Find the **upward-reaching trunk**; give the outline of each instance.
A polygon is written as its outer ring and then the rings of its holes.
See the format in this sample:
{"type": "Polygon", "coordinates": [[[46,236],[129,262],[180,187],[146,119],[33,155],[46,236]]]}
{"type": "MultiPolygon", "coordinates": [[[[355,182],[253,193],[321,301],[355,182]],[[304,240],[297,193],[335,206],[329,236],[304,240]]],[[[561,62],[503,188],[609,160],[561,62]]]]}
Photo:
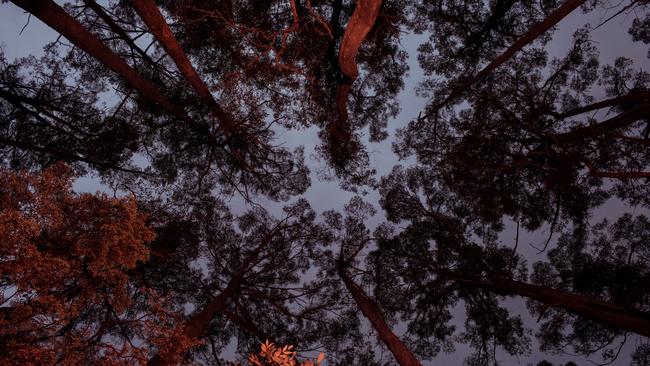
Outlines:
{"type": "MultiPolygon", "coordinates": [[[[242,281],[242,272],[232,278],[224,290],[220,294],[215,297],[191,317],[184,323],[185,336],[189,338],[200,338],[204,336],[212,320],[226,308],[229,300],[237,294],[242,281]]],[[[170,364],[156,353],[147,363],[148,366],[166,366],[170,364]]]]}
{"type": "Polygon", "coordinates": [[[357,0],[353,14],[348,23],[339,50],[339,62],[342,73],[351,80],[354,81],[358,76],[358,68],[355,60],[358,50],[376,21],[382,1],[380,0],[357,0]]]}
{"type": "Polygon", "coordinates": [[[541,22],[537,24],[527,32],[519,38],[507,49],[504,52],[494,59],[477,74],[464,80],[460,85],[452,90],[447,97],[437,104],[431,107],[426,115],[420,118],[425,118],[431,115],[435,114],[452,100],[458,97],[466,90],[492,73],[497,68],[508,60],[525,46],[532,42],[558,23],[569,14],[584,3],[586,0],[567,0],[557,9],[541,22]]]}
{"type": "Polygon", "coordinates": [[[357,0],[354,11],[346,27],[339,49],[338,61],[341,72],[345,78],[341,83],[338,89],[337,101],[338,119],[337,123],[341,125],[347,121],[347,109],[346,105],[351,86],[358,76],[358,67],[355,60],[356,56],[361,45],[372,28],[378,16],[382,1],[380,0],[357,0]]]}
{"type": "Polygon", "coordinates": [[[182,47],[172,32],[153,0],[131,0],[136,11],[158,41],[165,49],[177,66],[181,73],[197,93],[201,99],[210,109],[214,115],[221,123],[223,128],[226,132],[233,133],[237,132],[237,127],[231,115],[221,108],[214,98],[210,91],[193,66],[182,47]]]}
{"type": "Polygon", "coordinates": [[[551,137],[560,143],[577,141],[601,135],[605,133],[630,126],[633,123],[641,119],[650,117],[650,103],[644,103],[646,104],[641,104],[629,110],[607,120],[599,123],[582,127],[576,128],[568,132],[555,135],[551,137]]]}
{"type": "Polygon", "coordinates": [[[58,32],[78,47],[102,63],[107,67],[119,75],[132,87],[142,93],[144,97],[148,98],[162,107],[168,112],[181,119],[185,118],[182,111],[177,107],[151,83],[144,78],[104,44],[101,40],[87,30],[77,21],[52,0],[11,0],[11,2],[27,11],[58,32]]]}
{"type": "Polygon", "coordinates": [[[367,296],[363,290],[352,280],[342,267],[338,267],[338,271],[339,275],[345,284],[348,290],[366,318],[370,321],[373,327],[377,332],[380,338],[386,345],[401,366],[421,366],[421,364],[413,354],[404,344],[392,331],[383,318],[375,302],[367,296]]]}
{"type": "Polygon", "coordinates": [[[604,108],[623,105],[628,103],[643,104],[650,104],[650,91],[635,91],[624,95],[604,100],[591,104],[571,109],[561,113],[551,114],[555,117],[560,118],[567,118],[604,108]]]}
{"type": "Polygon", "coordinates": [[[561,308],[575,314],[601,322],[612,327],[650,337],[650,313],[629,309],[619,305],[615,305],[588,297],[546,287],[508,279],[498,279],[482,281],[463,279],[453,279],[459,283],[488,290],[497,293],[519,295],[545,304],[549,306],[561,308]]]}
{"type": "MultiPolygon", "coordinates": [[[[215,317],[220,314],[229,315],[225,308],[233,298],[235,298],[240,291],[240,287],[247,272],[258,263],[260,253],[268,241],[262,241],[247,258],[238,271],[233,275],[228,284],[219,294],[208,302],[205,306],[195,313],[183,324],[185,336],[189,338],[202,338],[206,333],[210,324],[215,317]]],[[[147,363],[148,366],[166,366],[169,364],[156,353],[147,363]]]]}

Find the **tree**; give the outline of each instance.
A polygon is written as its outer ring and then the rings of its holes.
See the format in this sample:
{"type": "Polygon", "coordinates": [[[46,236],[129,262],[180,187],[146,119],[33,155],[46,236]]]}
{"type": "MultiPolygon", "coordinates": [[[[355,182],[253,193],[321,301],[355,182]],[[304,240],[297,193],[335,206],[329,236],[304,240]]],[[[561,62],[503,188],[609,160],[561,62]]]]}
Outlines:
{"type": "MultiPolygon", "coordinates": [[[[243,186],[242,194],[248,195],[250,190],[264,192],[279,199],[287,198],[286,187],[293,194],[304,190],[307,182],[307,171],[303,164],[301,151],[297,150],[292,153],[280,148],[271,148],[263,141],[273,135],[263,123],[258,123],[257,131],[246,131],[244,138],[237,134],[224,137],[217,133],[224,126],[233,126],[232,117],[221,114],[221,127],[213,131],[214,123],[202,121],[202,117],[188,114],[160,92],[159,88],[136,71],[79,22],[65,12],[66,11],[51,1],[17,2],[15,3],[63,34],[82,50],[98,61],[102,67],[110,69],[119,76],[119,81],[124,81],[133,89],[140,91],[144,98],[153,101],[174,118],[181,121],[189,131],[184,137],[199,137],[199,143],[178,141],[178,126],[174,126],[174,139],[169,141],[168,131],[161,131],[158,126],[154,126],[154,131],[168,148],[157,149],[160,155],[151,157],[151,163],[154,168],[163,164],[173,180],[179,174],[178,169],[174,169],[174,164],[183,154],[176,154],[172,157],[164,152],[169,149],[173,151],[179,149],[187,153],[198,148],[201,152],[201,156],[210,156],[207,163],[198,164],[194,161],[179,161],[178,164],[193,164],[196,168],[200,187],[206,176],[218,176],[219,180],[229,182],[238,189],[243,186]],[[275,175],[276,179],[285,180],[284,184],[272,184],[268,179],[275,175]],[[220,169],[213,169],[214,160],[219,160],[220,169]]],[[[75,66],[85,77],[96,78],[95,63],[76,62],[75,66]]],[[[73,59],[78,57],[73,49],[67,57],[73,59]]],[[[130,90],[126,96],[125,100],[129,98],[130,90]]]]}
{"type": "Polygon", "coordinates": [[[469,109],[438,118],[435,125],[414,121],[400,133],[401,141],[395,149],[405,156],[414,152],[422,163],[440,170],[440,179],[448,189],[455,192],[475,211],[488,220],[498,221],[505,214],[518,220],[529,229],[535,229],[545,223],[550,224],[553,232],[565,218],[579,223],[591,209],[615,194],[634,202],[641,202],[646,186],[638,184],[644,179],[648,156],[643,140],[647,117],[645,107],[647,73],[633,73],[624,59],[602,68],[600,84],[606,84],[610,99],[594,103],[587,91],[597,80],[598,64],[596,51],[584,31],[576,32],[574,45],[565,58],[550,62],[549,77],[543,77],[539,71],[527,72],[548,65],[542,50],[525,52],[490,77],[490,81],[474,92],[469,109]],[[595,120],[586,113],[606,108],[618,113],[595,120]],[[603,177],[614,180],[612,189],[604,189],[603,177]]]}
{"type": "MultiPolygon", "coordinates": [[[[240,90],[253,90],[262,96],[278,124],[291,127],[315,125],[323,129],[321,135],[323,142],[320,152],[341,177],[345,187],[368,183],[372,173],[355,131],[369,125],[371,142],[386,138],[384,130],[388,119],[399,111],[394,98],[403,85],[401,78],[406,70],[404,55],[397,46],[398,28],[405,20],[403,3],[399,1],[384,2],[373,26],[367,32],[366,41],[356,56],[356,62],[359,67],[367,70],[353,86],[349,94],[355,98],[347,104],[347,94],[337,101],[338,89],[346,79],[339,66],[340,44],[343,40],[345,28],[355,9],[352,2],[337,1],[333,2],[273,1],[263,5],[245,1],[235,3],[221,2],[223,7],[213,7],[211,3],[199,3],[171,2],[162,6],[177,19],[179,39],[189,57],[196,57],[198,65],[211,65],[204,70],[212,79],[222,81],[219,87],[228,90],[235,86],[240,90]],[[338,123],[339,111],[349,109],[347,121],[338,123]],[[241,52],[249,48],[251,53],[241,52]]],[[[358,45],[350,48],[350,56],[357,51],[358,45]]],[[[378,2],[368,2],[376,9],[378,2]]]]}
{"type": "Polygon", "coordinates": [[[156,293],[143,288],[137,289],[131,286],[129,271],[149,257],[148,244],[155,234],[144,224],[144,215],[138,211],[135,201],[129,198],[110,198],[104,195],[75,194],[71,191],[72,171],[64,165],[57,164],[39,174],[19,173],[3,170],[0,174],[2,183],[0,220],[2,296],[2,317],[0,323],[3,355],[18,363],[53,363],[96,362],[116,364],[140,363],[145,360],[150,346],[159,347],[170,360],[192,343],[177,332],[177,316],[156,293]],[[148,299],[143,305],[132,300],[138,293],[148,299]]]}
{"type": "Polygon", "coordinates": [[[415,356],[392,330],[385,320],[381,310],[375,301],[367,295],[363,289],[354,280],[348,272],[348,267],[352,267],[357,255],[363,250],[366,243],[371,240],[363,222],[368,216],[374,214],[373,209],[358,197],[354,197],[345,208],[346,214],[344,225],[336,225],[336,216],[331,217],[330,221],[334,229],[341,231],[341,238],[340,251],[335,263],[337,277],[342,281],[353,300],[374,329],[381,340],[390,351],[400,365],[420,366],[421,364],[415,356]]]}
{"type": "MultiPolygon", "coordinates": [[[[373,275],[377,296],[387,309],[416,315],[409,330],[421,329],[420,337],[440,336],[446,333],[431,333],[450,318],[448,307],[460,299],[468,303],[468,321],[476,318],[478,335],[497,319],[485,320],[485,307],[500,296],[516,295],[528,299],[531,311],[541,320],[548,319],[537,332],[543,350],[558,349],[571,345],[580,353],[588,355],[601,350],[603,359],[608,362],[620,352],[609,347],[618,337],[623,343],[630,332],[645,336],[650,328],[645,287],[648,270],[644,260],[648,226],[645,216],[636,217],[626,214],[611,226],[606,222],[593,226],[593,235],[588,235],[586,224],[576,226],[574,232],[561,235],[556,247],[549,252],[550,263],[538,262],[533,265],[532,284],[525,282],[526,272],[515,250],[500,246],[490,227],[465,218],[468,211],[452,196],[428,185],[431,180],[424,170],[412,168],[406,171],[397,168],[382,183],[382,203],[390,220],[397,222],[409,221],[409,226],[397,235],[386,230],[368,260],[374,269],[373,275]],[[435,316],[434,321],[423,326],[427,316],[435,316]],[[482,238],[477,244],[473,238],[482,238]]],[[[504,321],[491,334],[517,334],[517,319],[508,319],[506,311],[504,321]]],[[[508,349],[516,350],[516,338],[494,339],[508,349]]],[[[479,353],[478,361],[487,357],[479,353]]],[[[491,314],[500,314],[495,308],[491,314]]]]}
{"type": "MultiPolygon", "coordinates": [[[[475,75],[464,79],[457,87],[453,88],[443,100],[435,105],[430,107],[430,111],[422,118],[426,118],[433,113],[437,113],[440,108],[444,106],[450,101],[458,97],[463,90],[471,88],[476,83],[485,78],[497,68],[504,63],[525,46],[538,38],[577,8],[586,2],[583,0],[568,0],[562,4],[542,21],[534,26],[528,31],[522,35],[500,55],[499,55],[475,75]]],[[[495,4],[493,12],[487,20],[485,25],[481,32],[486,32],[490,22],[494,23],[499,16],[503,16],[508,12],[509,8],[515,5],[515,2],[503,2],[495,4]]]]}
{"type": "Polygon", "coordinates": [[[117,111],[111,115],[103,113],[97,105],[97,95],[103,88],[102,83],[86,83],[82,86],[73,85],[67,81],[68,71],[53,55],[47,54],[41,59],[29,58],[8,63],[3,54],[0,53],[0,114],[8,123],[4,124],[0,136],[2,147],[2,160],[5,165],[18,170],[41,170],[61,160],[76,167],[88,167],[103,173],[113,171],[131,173],[137,175],[146,174],[128,163],[140,143],[138,132],[128,121],[128,115],[117,111]]]}
{"type": "Polygon", "coordinates": [[[528,356],[536,336],[542,352],[572,351],[608,363],[619,361],[629,339],[638,340],[629,360],[634,365],[647,364],[649,317],[648,220],[644,214],[649,202],[650,75],[622,56],[603,66],[591,32],[620,15],[635,12],[629,32],[633,40],[647,43],[646,0],[618,4],[601,24],[577,30],[566,55],[549,55],[553,29],[569,15],[608,7],[600,1],[567,1],[243,0],[67,2],[11,0],[61,35],[40,56],[7,61],[0,53],[0,203],[1,279],[0,352],[25,363],[220,364],[231,346],[252,365],[311,363],[315,352],[326,352],[329,365],[419,365],[462,344],[470,348],[465,365],[496,366],[503,358],[528,356]],[[412,32],[428,35],[417,56],[425,76],[415,91],[429,99],[421,113],[398,132],[392,148],[403,162],[380,180],[370,158],[374,143],[388,138],[387,121],[398,114],[409,64],[401,42],[413,42],[412,32]],[[337,179],[341,189],[369,195],[352,198],[343,210],[315,211],[303,195],[311,187],[310,162],[301,146],[287,148],[281,138],[287,130],[318,130],[315,154],[329,169],[316,179],[337,179]],[[115,196],[72,193],[71,183],[79,174],[99,177],[115,196]],[[520,232],[538,234],[548,229],[533,260],[520,245],[520,232]],[[609,199],[624,205],[620,218],[597,223],[594,219],[609,199]],[[514,312],[516,301],[526,301],[529,311],[514,312]],[[504,245],[510,230],[515,234],[515,246],[504,245]]]}

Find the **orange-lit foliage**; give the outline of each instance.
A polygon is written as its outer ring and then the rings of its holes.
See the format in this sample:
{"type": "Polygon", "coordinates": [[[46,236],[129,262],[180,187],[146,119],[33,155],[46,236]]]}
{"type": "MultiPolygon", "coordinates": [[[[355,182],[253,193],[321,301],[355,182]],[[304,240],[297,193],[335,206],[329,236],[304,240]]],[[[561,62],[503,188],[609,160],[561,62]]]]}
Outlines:
{"type": "Polygon", "coordinates": [[[249,356],[248,360],[251,365],[256,366],[320,366],[325,357],[323,353],[319,353],[318,358],[314,361],[308,359],[300,363],[296,359],[296,353],[293,349],[293,345],[277,346],[267,340],[267,341],[261,344],[261,348],[259,354],[255,355],[255,354],[249,356]]]}
{"type": "Polygon", "coordinates": [[[145,226],[145,216],[138,211],[136,202],[129,198],[112,198],[102,194],[75,194],[71,191],[72,175],[68,167],[59,163],[40,174],[0,171],[0,353],[0,364],[67,364],[96,361],[106,364],[132,364],[146,361],[149,345],[166,349],[168,344],[187,344],[182,340],[173,340],[175,319],[166,309],[164,301],[150,291],[131,288],[127,272],[135,268],[137,261],[147,261],[149,253],[146,243],[154,239],[154,232],[145,226]],[[146,300],[136,310],[132,299],[136,293],[146,300]]]}

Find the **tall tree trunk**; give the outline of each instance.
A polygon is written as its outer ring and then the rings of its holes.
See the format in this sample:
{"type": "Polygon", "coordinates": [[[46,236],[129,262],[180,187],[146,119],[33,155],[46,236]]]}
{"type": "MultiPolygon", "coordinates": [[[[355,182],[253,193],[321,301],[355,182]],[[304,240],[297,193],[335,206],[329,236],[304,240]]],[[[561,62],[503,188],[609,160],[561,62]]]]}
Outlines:
{"type": "Polygon", "coordinates": [[[613,131],[617,129],[624,128],[641,119],[650,118],[650,103],[644,103],[605,121],[601,122],[595,124],[577,128],[565,133],[557,134],[550,137],[561,143],[569,143],[577,140],[577,141],[601,135],[605,133],[613,131]]]}
{"type": "Polygon", "coordinates": [[[454,279],[456,282],[470,286],[485,289],[494,293],[519,295],[551,306],[561,308],[578,315],[595,320],[619,329],[636,333],[650,338],[650,313],[630,309],[591,298],[543,286],[507,279],[497,279],[482,281],[463,279],[454,279]]]}
{"type": "Polygon", "coordinates": [[[558,23],[569,14],[584,3],[586,0],[566,0],[562,5],[541,22],[537,24],[531,29],[518,39],[504,52],[494,59],[477,74],[464,80],[458,87],[454,88],[448,96],[439,103],[431,107],[427,113],[421,118],[423,119],[431,115],[435,114],[452,100],[460,96],[466,90],[489,75],[498,67],[506,62],[516,53],[543,34],[558,23]]]}
{"type": "MultiPolygon", "coordinates": [[[[185,335],[189,338],[200,338],[204,336],[211,322],[218,314],[222,313],[228,304],[228,301],[238,293],[242,281],[243,273],[238,273],[231,279],[226,288],[209,302],[200,310],[194,314],[184,323],[185,335]]],[[[147,366],[165,366],[170,365],[164,360],[157,354],[147,362],[147,366]]]]}
{"type": "Polygon", "coordinates": [[[358,78],[358,67],[355,59],[361,45],[374,25],[378,16],[382,1],[380,0],[357,0],[354,11],[346,27],[339,49],[338,63],[345,80],[341,80],[337,95],[337,108],[339,116],[337,123],[341,125],[347,121],[347,102],[352,83],[358,78]]]}
{"type": "Polygon", "coordinates": [[[413,354],[404,344],[392,331],[383,318],[375,302],[367,296],[363,290],[352,280],[340,265],[337,272],[345,284],[348,290],[366,318],[370,321],[374,329],[377,331],[380,338],[386,345],[401,366],[421,366],[421,364],[413,354]]]}
{"type": "Polygon", "coordinates": [[[625,95],[608,99],[584,106],[571,109],[562,113],[551,114],[557,118],[569,118],[581,114],[605,108],[629,103],[646,104],[650,103],[650,91],[638,91],[636,92],[631,92],[625,95]]]}
{"type": "Polygon", "coordinates": [[[144,78],[96,37],[87,30],[77,21],[52,0],[11,0],[11,2],[30,13],[58,32],[78,47],[102,63],[107,67],[119,75],[132,87],[176,117],[185,119],[183,112],[178,108],[152,84],[144,78]]]}
{"type": "Polygon", "coordinates": [[[339,63],[343,74],[353,82],[358,76],[358,68],[355,60],[358,50],[373,26],[378,16],[382,1],[380,0],[357,0],[355,8],[346,28],[339,50],[339,63]]]}
{"type": "MultiPolygon", "coordinates": [[[[331,64],[337,63],[335,69],[338,75],[336,97],[336,103],[337,119],[329,124],[328,129],[330,144],[330,153],[336,164],[344,164],[353,154],[357,147],[352,144],[352,130],[346,123],[348,119],[347,104],[352,85],[358,76],[358,67],[355,60],[358,50],[375,23],[383,0],[357,0],[355,9],[346,27],[339,49],[338,61],[331,56],[334,39],[330,44],[328,54],[331,64]]],[[[336,34],[342,3],[336,0],[333,11],[332,20],[333,34],[336,34]]]]}
{"type": "MultiPolygon", "coordinates": [[[[194,314],[184,323],[185,335],[189,338],[200,338],[204,336],[212,320],[219,314],[227,315],[226,307],[231,299],[235,297],[240,291],[240,287],[247,272],[253,268],[258,262],[260,253],[268,242],[265,240],[260,243],[248,257],[239,270],[233,275],[228,284],[221,293],[208,302],[204,307],[194,314]]],[[[167,360],[162,360],[160,356],[156,354],[147,363],[148,366],[168,366],[167,360]]]]}
{"type": "Polygon", "coordinates": [[[210,109],[214,115],[221,123],[224,130],[230,133],[236,133],[237,127],[231,115],[221,108],[210,92],[207,86],[198,74],[178,41],[172,32],[153,0],[131,0],[136,11],[156,38],[171,57],[185,78],[197,93],[201,99],[210,109]]]}

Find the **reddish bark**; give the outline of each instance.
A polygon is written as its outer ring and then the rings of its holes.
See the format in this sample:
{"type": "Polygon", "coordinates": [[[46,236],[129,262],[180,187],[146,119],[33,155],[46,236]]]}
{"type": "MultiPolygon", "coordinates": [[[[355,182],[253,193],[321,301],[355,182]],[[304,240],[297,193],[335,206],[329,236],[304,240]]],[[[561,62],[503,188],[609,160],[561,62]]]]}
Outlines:
{"type": "MultiPolygon", "coordinates": [[[[358,148],[352,142],[352,131],[346,124],[348,118],[347,103],[352,84],[358,76],[358,67],[355,60],[358,50],[373,26],[378,16],[382,0],[358,0],[353,13],[346,27],[339,49],[338,63],[334,54],[334,45],[333,41],[328,49],[328,59],[341,73],[337,88],[336,101],[337,119],[328,125],[329,137],[328,147],[334,164],[344,166],[358,148]]],[[[342,3],[339,1],[334,3],[331,23],[333,34],[337,33],[338,24],[342,3]]]]}
{"type": "Polygon", "coordinates": [[[340,46],[338,60],[340,70],[346,79],[342,82],[337,91],[337,102],[338,118],[337,123],[342,126],[347,120],[347,102],[351,86],[358,76],[358,67],[355,59],[359,48],[372,28],[378,16],[382,1],[380,0],[357,0],[355,9],[346,27],[340,46]]]}
{"type": "Polygon", "coordinates": [[[493,292],[518,295],[555,307],[564,309],[572,313],[604,323],[612,327],[650,337],[650,314],[601,301],[588,297],[550,288],[545,286],[535,285],[507,279],[499,279],[487,281],[478,281],[462,279],[456,279],[454,281],[474,287],[482,288],[493,292]]]}
{"type": "Polygon", "coordinates": [[[181,73],[197,93],[201,99],[210,109],[214,115],[222,124],[222,128],[228,132],[234,132],[238,129],[231,115],[221,108],[210,92],[207,86],[198,74],[178,41],[172,32],[153,0],[133,0],[132,3],[136,11],[156,38],[174,61],[181,73]]]}
{"type": "Polygon", "coordinates": [[[339,267],[338,270],[339,275],[345,284],[348,290],[366,318],[370,321],[374,329],[377,331],[380,338],[386,345],[401,366],[421,366],[421,364],[409,349],[404,344],[392,331],[383,318],[375,302],[367,296],[363,290],[349,277],[343,268],[339,267]]]}
{"type": "Polygon", "coordinates": [[[183,112],[178,108],[151,83],[144,78],[104,44],[52,0],[10,0],[15,4],[33,15],[58,32],[78,47],[102,63],[107,67],[119,75],[132,87],[140,92],[147,98],[158,104],[168,112],[184,120],[183,112]]]}
{"type": "Polygon", "coordinates": [[[380,0],[357,0],[355,9],[348,23],[340,46],[339,55],[339,64],[343,74],[353,82],[358,76],[358,69],[355,58],[359,48],[376,21],[382,1],[380,0]]]}

